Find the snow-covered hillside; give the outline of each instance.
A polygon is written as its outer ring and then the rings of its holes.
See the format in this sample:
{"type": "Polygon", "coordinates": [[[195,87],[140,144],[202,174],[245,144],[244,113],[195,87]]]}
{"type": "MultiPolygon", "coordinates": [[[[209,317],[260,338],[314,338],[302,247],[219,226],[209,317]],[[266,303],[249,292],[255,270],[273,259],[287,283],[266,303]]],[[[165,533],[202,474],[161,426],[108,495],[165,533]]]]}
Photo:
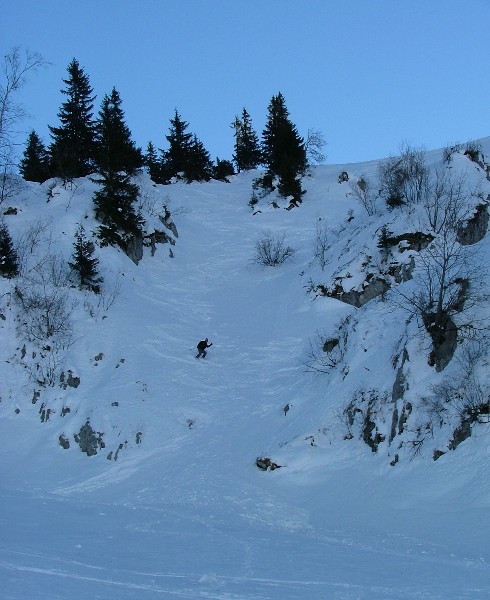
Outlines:
{"type": "MultiPolygon", "coordinates": [[[[171,211],[165,229],[169,242],[146,248],[138,265],[117,249],[96,247],[104,289],[100,296],[71,287],[64,274],[79,223],[90,233],[96,229],[91,198],[97,186],[88,178],[63,187],[60,182],[26,183],[0,207],[20,256],[23,276],[15,280],[0,279],[0,392],[1,512],[0,565],[3,599],[122,598],[365,599],[484,599],[490,594],[490,527],[489,418],[483,408],[458,437],[467,405],[436,403],[442,394],[467,386],[488,403],[489,385],[486,343],[489,236],[467,246],[469,263],[479,269],[478,291],[462,312],[475,331],[456,346],[446,366],[431,362],[431,337],[409,302],[425,283],[420,234],[430,234],[424,207],[415,204],[389,210],[381,201],[364,208],[354,192],[358,181],[376,181],[379,162],[315,167],[303,183],[307,191],[300,207],[267,196],[251,207],[253,173],[242,173],[225,182],[155,186],[144,174],[138,178],[143,214],[151,227],[163,229],[158,216],[171,211]],[[66,310],[64,349],[26,339],[28,323],[18,296],[33,286],[33,273],[40,290],[52,290],[55,279],[66,310]],[[296,250],[292,256],[274,268],[255,260],[256,244],[263,234],[296,250]],[[196,343],[207,337],[213,344],[205,359],[196,360],[196,343]],[[255,459],[267,459],[281,468],[263,471],[255,459]],[[378,246],[383,225],[390,238],[384,249],[378,246]]],[[[443,169],[465,184],[464,224],[489,202],[490,184],[484,165],[457,151],[443,169]]],[[[443,167],[442,150],[425,155],[430,168],[443,167]]],[[[481,142],[483,155],[490,156],[489,137],[481,142]]]]}

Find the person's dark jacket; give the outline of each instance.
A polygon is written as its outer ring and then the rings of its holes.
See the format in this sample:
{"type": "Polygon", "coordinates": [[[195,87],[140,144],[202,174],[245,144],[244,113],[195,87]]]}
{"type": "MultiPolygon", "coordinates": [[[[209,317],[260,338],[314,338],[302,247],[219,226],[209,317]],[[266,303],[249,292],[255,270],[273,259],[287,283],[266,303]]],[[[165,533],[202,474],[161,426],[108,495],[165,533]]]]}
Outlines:
{"type": "Polygon", "coordinates": [[[206,337],[206,339],[199,342],[197,346],[197,349],[202,352],[202,351],[211,346],[212,346],[212,342],[208,344],[208,340],[206,337]]]}

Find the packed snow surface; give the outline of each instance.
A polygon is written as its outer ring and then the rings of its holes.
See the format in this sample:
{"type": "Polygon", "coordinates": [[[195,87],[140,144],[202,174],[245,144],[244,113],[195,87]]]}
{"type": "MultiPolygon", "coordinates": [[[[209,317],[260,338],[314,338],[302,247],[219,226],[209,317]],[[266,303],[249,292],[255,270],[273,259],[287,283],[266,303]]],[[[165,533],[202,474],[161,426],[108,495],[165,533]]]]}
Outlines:
{"type": "MultiPolygon", "coordinates": [[[[482,600],[490,597],[490,446],[487,426],[481,426],[455,450],[434,461],[427,455],[392,466],[386,452],[373,453],[360,439],[345,440],[336,403],[343,401],[344,385],[354,389],[384,378],[383,347],[392,350],[398,338],[389,312],[366,312],[366,322],[381,347],[379,364],[364,365],[362,349],[353,358],[346,381],[307,371],[303,358],[316,331],[328,329],[358,310],[333,299],[308,295],[308,280],[317,276],[312,260],[315,231],[320,219],[333,231],[356,237],[359,245],[373,243],[369,217],[337,177],[343,170],[365,176],[376,174],[377,162],[363,164],[316,167],[304,183],[307,192],[300,208],[272,208],[265,198],[252,210],[248,203],[255,173],[239,174],[227,182],[155,186],[143,175],[140,182],[147,199],[167,204],[179,234],[174,246],[162,245],[136,265],[114,248],[96,248],[106,288],[115,292],[101,309],[87,292],[72,315],[75,341],[68,349],[62,367],[80,378],[80,387],[42,389],[38,403],[32,403],[35,385],[15,359],[20,351],[7,301],[7,282],[2,282],[2,305],[7,318],[2,324],[0,430],[0,572],[2,600],[206,598],[220,600],[482,600]],[[265,231],[284,238],[297,252],[279,267],[266,267],[253,260],[256,239],[265,231]],[[103,436],[106,446],[90,457],[80,451],[72,437],[87,420],[103,436]],[[257,457],[270,457],[282,468],[263,472],[254,464],[257,457]],[[196,360],[196,343],[207,337],[212,344],[205,359],[196,360]],[[43,401],[55,411],[47,421],[40,423],[39,408],[43,401]],[[62,432],[72,444],[66,451],[57,442],[62,432]]],[[[95,184],[86,178],[71,188],[60,185],[48,203],[45,185],[30,184],[8,202],[19,211],[5,220],[16,241],[31,221],[50,223],[52,247],[69,259],[77,223],[83,222],[88,232],[96,229],[91,202],[95,184]]],[[[425,354],[421,353],[419,385],[424,386],[425,354]]]]}

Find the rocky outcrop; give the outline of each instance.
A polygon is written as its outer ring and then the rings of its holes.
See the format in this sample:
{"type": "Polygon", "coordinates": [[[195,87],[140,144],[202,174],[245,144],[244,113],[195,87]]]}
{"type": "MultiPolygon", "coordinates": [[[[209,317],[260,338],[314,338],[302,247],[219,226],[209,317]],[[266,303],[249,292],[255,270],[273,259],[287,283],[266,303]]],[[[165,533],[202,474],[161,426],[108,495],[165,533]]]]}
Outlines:
{"type": "Polygon", "coordinates": [[[156,230],[151,233],[145,236],[145,246],[150,247],[151,255],[152,256],[156,253],[157,244],[163,244],[168,243],[175,246],[175,240],[164,232],[162,231],[156,230]]]}
{"type": "Polygon", "coordinates": [[[14,207],[8,207],[3,211],[3,215],[8,216],[17,215],[18,211],[18,209],[14,207]]]}
{"type": "Polygon", "coordinates": [[[171,217],[171,215],[167,208],[165,206],[164,210],[165,210],[163,217],[162,214],[159,218],[162,223],[165,227],[171,231],[175,238],[178,238],[178,232],[174,222],[173,221],[171,217]]]}
{"type": "Polygon", "coordinates": [[[399,251],[402,252],[409,250],[419,252],[427,247],[434,239],[434,235],[421,232],[410,232],[395,236],[390,236],[386,238],[385,243],[389,246],[398,246],[399,251]]]}
{"type": "Polygon", "coordinates": [[[164,206],[164,214],[159,216],[159,220],[162,224],[172,235],[169,234],[159,229],[155,229],[145,234],[143,242],[144,246],[149,247],[152,256],[155,254],[158,244],[166,244],[175,245],[175,239],[178,238],[178,232],[176,226],[171,217],[171,212],[164,206]]]}
{"type": "Polygon", "coordinates": [[[256,459],[256,466],[261,470],[265,471],[269,470],[271,471],[280,468],[281,466],[273,462],[270,458],[266,457],[260,457],[256,459]]]}
{"type": "Polygon", "coordinates": [[[450,317],[446,317],[444,322],[436,324],[435,322],[425,323],[427,330],[431,337],[433,348],[429,356],[428,362],[430,366],[434,366],[437,372],[444,370],[451,360],[457,348],[458,336],[458,330],[456,325],[450,317]]]}
{"type": "Polygon", "coordinates": [[[373,389],[368,391],[364,390],[360,390],[353,398],[344,411],[344,416],[349,432],[344,439],[352,439],[354,428],[358,429],[362,441],[370,447],[373,453],[376,453],[380,444],[385,441],[386,437],[381,431],[376,421],[379,420],[379,407],[387,402],[387,397],[383,395],[381,397],[376,390],[373,389]]]}
{"type": "Polygon", "coordinates": [[[406,380],[404,372],[404,367],[405,363],[409,360],[409,356],[406,348],[404,348],[401,360],[400,366],[398,367],[395,379],[392,390],[392,402],[396,403],[396,402],[402,398],[408,386],[406,380]]]}
{"type": "Polygon", "coordinates": [[[133,235],[127,244],[126,254],[135,264],[139,264],[139,263],[143,257],[143,237],[139,235],[133,235]]]}
{"type": "Polygon", "coordinates": [[[67,387],[76,388],[80,385],[80,379],[78,376],[74,376],[72,371],[68,369],[67,373],[61,372],[60,377],[60,385],[63,389],[67,389],[67,387]]]}
{"type": "Polygon", "coordinates": [[[369,410],[365,417],[363,430],[362,431],[362,438],[365,443],[370,447],[373,453],[377,452],[379,444],[385,440],[385,436],[380,433],[377,429],[376,423],[371,419],[370,412],[369,410]]]}
{"type": "Polygon", "coordinates": [[[385,293],[390,287],[389,283],[382,277],[372,275],[370,278],[365,281],[360,290],[352,290],[345,292],[341,284],[335,285],[333,289],[328,291],[325,295],[334,298],[358,308],[360,307],[369,301],[385,293]]]}
{"type": "Polygon", "coordinates": [[[95,432],[91,426],[89,421],[87,420],[85,424],[81,428],[78,434],[74,435],[75,442],[79,445],[81,451],[87,454],[87,456],[93,456],[97,454],[98,449],[104,448],[105,444],[102,438],[103,433],[95,432]]]}
{"type": "Polygon", "coordinates": [[[412,256],[408,262],[392,262],[386,266],[384,272],[374,273],[370,272],[366,274],[364,282],[355,289],[345,291],[343,283],[350,277],[337,277],[330,288],[322,285],[315,286],[316,291],[322,295],[337,299],[345,303],[359,308],[368,302],[386,293],[393,285],[408,281],[412,278],[412,273],[415,267],[415,262],[412,256]]]}
{"type": "MultiPolygon", "coordinates": [[[[460,244],[465,246],[474,244],[482,240],[488,229],[489,216],[488,211],[488,203],[477,205],[474,215],[469,219],[460,225],[457,232],[457,239],[460,244]]],[[[490,196],[486,199],[490,201],[490,196]]]]}
{"type": "Polygon", "coordinates": [[[471,419],[465,417],[462,421],[459,427],[455,430],[453,434],[453,438],[450,442],[448,446],[449,450],[454,450],[464,441],[470,437],[472,432],[471,427],[471,419]]]}
{"type": "Polygon", "coordinates": [[[337,338],[332,338],[325,341],[322,348],[324,352],[332,352],[334,348],[336,348],[339,344],[341,339],[337,338]]]}
{"type": "Polygon", "coordinates": [[[408,388],[408,385],[404,369],[405,363],[410,359],[406,348],[404,348],[399,366],[396,372],[395,380],[393,384],[391,395],[391,400],[394,405],[389,440],[389,444],[393,441],[397,434],[401,434],[405,423],[411,411],[411,407],[410,403],[403,403],[400,414],[398,407],[400,400],[403,400],[404,395],[408,388]]]}

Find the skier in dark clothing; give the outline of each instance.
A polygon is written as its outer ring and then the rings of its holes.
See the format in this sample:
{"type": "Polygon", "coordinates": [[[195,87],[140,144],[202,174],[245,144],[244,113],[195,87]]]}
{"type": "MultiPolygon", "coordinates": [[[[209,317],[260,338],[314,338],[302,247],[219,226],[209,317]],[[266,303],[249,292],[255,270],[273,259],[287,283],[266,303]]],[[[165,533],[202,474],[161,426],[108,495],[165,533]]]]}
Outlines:
{"type": "Polygon", "coordinates": [[[198,353],[196,357],[196,358],[200,358],[200,357],[204,358],[207,355],[206,348],[212,347],[212,343],[208,343],[208,337],[204,340],[200,341],[197,345],[198,353]]]}

